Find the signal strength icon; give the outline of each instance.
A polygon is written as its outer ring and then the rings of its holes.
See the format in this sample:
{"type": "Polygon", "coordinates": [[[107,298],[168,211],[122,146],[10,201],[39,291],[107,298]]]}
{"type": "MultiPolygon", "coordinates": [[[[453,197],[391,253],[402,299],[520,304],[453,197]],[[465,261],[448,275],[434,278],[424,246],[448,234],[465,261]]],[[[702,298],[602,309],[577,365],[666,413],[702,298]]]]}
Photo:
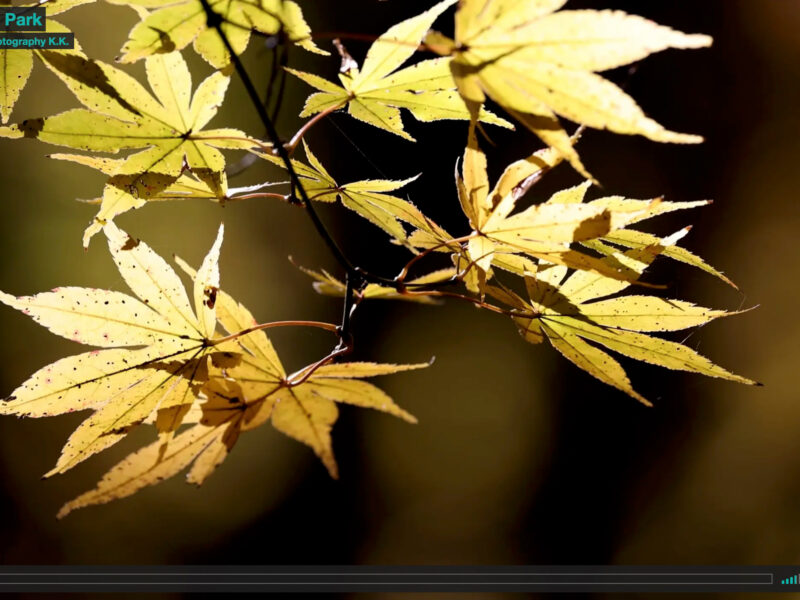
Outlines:
{"type": "Polygon", "coordinates": [[[787,578],[782,580],[781,583],[783,585],[796,585],[800,584],[800,574],[787,578]]]}

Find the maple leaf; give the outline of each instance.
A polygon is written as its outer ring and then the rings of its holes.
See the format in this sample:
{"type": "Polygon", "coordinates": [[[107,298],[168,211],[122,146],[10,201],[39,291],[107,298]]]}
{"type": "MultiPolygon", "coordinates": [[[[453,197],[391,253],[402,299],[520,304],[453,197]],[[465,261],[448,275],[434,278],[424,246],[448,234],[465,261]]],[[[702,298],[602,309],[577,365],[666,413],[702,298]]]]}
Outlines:
{"type": "MultiPolygon", "coordinates": [[[[609,279],[595,273],[576,271],[567,277],[568,269],[562,265],[541,264],[535,272],[527,273],[525,279],[529,300],[524,300],[508,288],[488,286],[487,292],[520,312],[519,316],[512,317],[524,339],[532,343],[539,343],[546,337],[563,356],[591,375],[648,405],[648,401],[634,390],[622,366],[613,358],[597,346],[601,346],[627,357],[670,369],[693,372],[751,385],[760,385],[754,381],[729,372],[685,345],[645,334],[652,332],[676,331],[701,325],[720,317],[736,314],[702,307],[689,302],[642,295],[614,296],[629,286],[627,281],[609,279]]],[[[638,275],[660,254],[684,235],[687,230],[682,231],[663,239],[656,245],[624,252],[611,251],[604,261],[622,266],[627,270],[638,275]]]]}
{"type": "MultiPolygon", "coordinates": [[[[338,475],[329,432],[338,417],[337,402],[379,410],[413,423],[417,420],[398,406],[383,391],[360,379],[426,367],[429,363],[408,365],[359,362],[309,366],[291,375],[287,374],[271,342],[263,330],[256,330],[238,337],[224,346],[229,350],[235,347],[242,359],[227,368],[211,367],[209,379],[204,383],[202,392],[203,402],[194,406],[182,421],[192,425],[172,438],[166,450],[158,440],[130,455],[108,472],[93,490],[86,492],[64,506],[59,513],[59,518],[76,509],[125,497],[175,475],[191,465],[187,478],[190,483],[201,484],[227,456],[241,434],[271,422],[274,428],[312,448],[334,478],[338,475]]],[[[216,315],[220,323],[232,335],[244,332],[257,324],[251,313],[228,294],[221,290],[216,293],[216,315]]],[[[179,266],[196,279],[198,273],[178,258],[179,266]]]]}
{"type": "Polygon", "coordinates": [[[697,48],[709,46],[713,39],[704,35],[688,35],[620,11],[575,10],[556,12],[567,0],[460,0],[455,19],[455,41],[436,33],[427,41],[432,49],[452,56],[451,69],[461,95],[475,113],[489,96],[550,146],[555,148],[578,170],[589,177],[557,116],[595,128],[626,134],[640,134],[658,142],[696,143],[702,141],[701,137],[671,132],[646,116],[633,99],[618,87],[595,73],[626,65],[667,48],[697,48]]]}
{"type": "Polygon", "coordinates": [[[160,482],[175,475],[194,462],[189,478],[190,482],[200,484],[225,457],[237,440],[242,428],[244,410],[229,409],[218,416],[218,422],[211,425],[198,424],[178,434],[165,448],[157,441],[131,454],[109,471],[98,484],[96,488],[81,495],[64,505],[56,515],[61,519],[78,508],[105,503],[131,495],[143,488],[160,482]]]}
{"type": "MultiPolygon", "coordinates": [[[[613,231],[605,235],[597,242],[584,242],[583,245],[596,249],[603,254],[603,249],[598,242],[609,243],[626,248],[644,249],[648,247],[657,245],[661,242],[656,235],[626,228],[613,231]]],[[[733,287],[738,289],[736,285],[726,276],[689,251],[676,245],[672,244],[663,248],[662,254],[673,259],[698,268],[717,277],[733,287]]],[[[552,196],[547,202],[551,204],[567,204],[583,202],[586,192],[592,183],[588,182],[560,192],[552,196]]],[[[704,200],[685,202],[660,202],[655,211],[645,218],[656,216],[677,210],[699,207],[709,205],[711,201],[704,200]]],[[[641,204],[646,201],[625,199],[618,196],[596,199],[592,203],[600,206],[615,207],[635,207],[637,203],[641,204]]],[[[632,224],[641,219],[637,217],[628,224],[632,224]]]]}
{"type": "MultiPolygon", "coordinates": [[[[10,118],[11,113],[22,91],[26,85],[33,69],[34,57],[41,58],[56,54],[83,55],[79,42],[75,41],[75,48],[65,50],[13,49],[0,49],[0,124],[6,124],[10,118]]],[[[94,2],[96,0],[48,0],[44,2],[29,3],[15,6],[44,6],[47,16],[45,24],[46,32],[54,34],[72,33],[62,24],[48,17],[62,13],[78,5],[94,2]]]]}
{"type": "MultiPolygon", "coordinates": [[[[707,263],[700,257],[685,248],[675,245],[663,249],[663,255],[672,259],[697,268],[715,276],[734,288],[738,290],[738,286],[720,271],[707,263]]],[[[659,238],[652,234],[630,229],[621,229],[604,236],[602,240],[625,248],[642,249],[657,244],[659,238]]]]}
{"type": "Polygon", "coordinates": [[[560,162],[561,158],[555,149],[545,149],[508,166],[493,188],[489,187],[486,158],[478,144],[472,127],[463,161],[462,175],[456,174],[456,182],[460,204],[473,229],[471,235],[456,239],[439,227],[429,223],[410,236],[409,242],[416,247],[438,248],[455,253],[454,261],[470,291],[480,291],[492,274],[491,269],[493,265],[520,275],[529,269],[530,261],[526,261],[523,256],[600,274],[606,277],[630,281],[631,273],[619,270],[618,265],[601,260],[574,247],[575,243],[589,244],[636,222],[669,212],[705,205],[707,201],[691,202],[667,202],[660,200],[636,200],[613,196],[582,203],[590,182],[556,193],[547,201],[515,213],[516,203],[541,176],[560,162]]]}
{"type": "Polygon", "coordinates": [[[217,376],[213,374],[211,382],[223,387],[229,379],[237,384],[245,404],[260,404],[252,423],[260,424],[269,421],[276,429],[311,448],[335,479],[339,474],[333,452],[330,431],[338,416],[337,402],[383,411],[415,424],[416,419],[396,405],[387,394],[375,386],[359,379],[427,367],[428,363],[408,365],[368,363],[356,362],[325,365],[318,368],[305,380],[306,368],[287,376],[276,355],[262,353],[263,341],[254,342],[244,339],[243,343],[254,348],[252,354],[245,354],[240,364],[217,376]]]}
{"type": "Polygon", "coordinates": [[[221,350],[212,343],[216,322],[215,295],[219,285],[218,261],[223,232],[222,227],[195,280],[193,310],[181,280],[172,268],[150,248],[110,224],[105,227],[110,251],[121,275],[136,297],[114,291],[72,287],[64,287],[32,296],[17,297],[0,292],[0,301],[26,314],[56,334],[74,341],[103,349],[65,358],[39,370],[13,392],[8,400],[0,404],[0,414],[41,417],[88,409],[95,410],[71,436],[50,475],[63,472],[120,440],[132,429],[154,414],[164,442],[175,431],[200,392],[201,384],[208,379],[208,358],[216,359],[221,350]]]}
{"type": "MultiPolygon", "coordinates": [[[[141,21],[134,26],[118,60],[124,63],[134,62],[151,55],[181,50],[193,42],[194,50],[215,68],[221,68],[229,64],[230,56],[216,29],[208,27],[206,12],[201,0],[108,0],[114,3],[155,10],[149,14],[145,13],[141,21]]],[[[325,55],[329,54],[319,49],[311,39],[311,31],[304,19],[300,7],[290,0],[209,0],[209,7],[223,18],[222,30],[237,54],[241,54],[246,50],[253,31],[263,35],[284,34],[289,41],[309,51],[325,55]]]]}
{"type": "Polygon", "coordinates": [[[286,380],[274,351],[265,356],[258,349],[265,342],[249,340],[256,352],[247,359],[252,361],[250,367],[241,370],[240,375],[251,374],[257,379],[245,385],[221,375],[209,381],[204,388],[208,399],[185,421],[195,423],[174,437],[166,449],[157,441],[128,456],[105,475],[96,487],[64,505],[57,515],[60,519],[76,509],[126,497],[175,475],[191,465],[186,481],[201,485],[225,459],[242,433],[250,431],[269,422],[282,433],[310,446],[321,459],[333,477],[337,477],[337,469],[331,446],[330,430],[338,415],[337,402],[380,410],[412,423],[417,422],[411,415],[401,409],[380,389],[359,379],[427,366],[366,363],[346,363],[323,366],[303,384],[286,388],[286,380]],[[282,386],[271,378],[284,377],[282,386]]]}
{"type": "MultiPolygon", "coordinates": [[[[357,119],[400,136],[411,141],[415,140],[403,128],[400,109],[406,109],[419,121],[428,122],[446,119],[470,119],[470,113],[456,91],[450,71],[450,58],[437,58],[423,61],[401,70],[396,70],[415,53],[424,35],[436,18],[457,0],[445,0],[422,14],[395,25],[378,38],[371,46],[360,70],[355,66],[355,62],[346,54],[348,70],[339,74],[341,86],[316,75],[292,69],[286,69],[319,91],[309,97],[300,116],[304,117],[346,106],[350,115],[357,119]]],[[[476,113],[482,122],[513,128],[510,123],[482,109],[476,113]]]]}
{"type": "Polygon", "coordinates": [[[176,181],[187,167],[214,188],[220,188],[225,161],[218,148],[245,149],[257,144],[235,129],[202,130],[216,113],[229,83],[229,77],[221,72],[215,72],[203,81],[192,96],[191,75],[180,53],[150,56],[146,61],[147,76],[155,98],[133,78],[122,71],[104,63],[70,55],[50,56],[49,64],[86,108],[74,109],[43,119],[29,119],[17,125],[0,127],[0,136],[13,138],[34,137],[49,143],[94,152],[117,152],[123,149],[144,149],[129,156],[117,166],[105,188],[100,213],[84,233],[84,245],[115,216],[144,204],[147,198],[163,191],[176,181]]]}
{"type": "MultiPolygon", "coordinates": [[[[406,232],[402,222],[408,223],[415,227],[426,227],[427,218],[411,203],[386,193],[394,191],[417,179],[417,177],[399,181],[389,180],[366,180],[340,185],[328,173],[320,162],[304,142],[304,148],[309,164],[292,159],[292,166],[300,179],[306,192],[311,200],[323,202],[334,202],[338,199],[345,206],[382,229],[401,243],[406,243],[406,232]]],[[[277,157],[264,153],[256,152],[257,155],[280,167],[286,169],[283,161],[277,157]]]]}
{"type": "MultiPolygon", "coordinates": [[[[308,366],[288,376],[271,342],[262,329],[236,338],[243,359],[229,369],[213,369],[207,390],[224,397],[233,384],[240,395],[235,398],[252,408],[259,405],[249,425],[255,427],[268,421],[278,430],[312,448],[334,478],[338,475],[329,432],[338,416],[337,402],[383,411],[413,423],[416,419],[398,406],[379,388],[360,379],[428,367],[430,363],[412,364],[387,364],[356,362],[308,366]]],[[[242,305],[222,290],[217,297],[217,318],[224,329],[233,335],[257,324],[251,313],[242,305]]],[[[195,271],[179,259],[179,265],[190,275],[195,275],[195,271]]]]}

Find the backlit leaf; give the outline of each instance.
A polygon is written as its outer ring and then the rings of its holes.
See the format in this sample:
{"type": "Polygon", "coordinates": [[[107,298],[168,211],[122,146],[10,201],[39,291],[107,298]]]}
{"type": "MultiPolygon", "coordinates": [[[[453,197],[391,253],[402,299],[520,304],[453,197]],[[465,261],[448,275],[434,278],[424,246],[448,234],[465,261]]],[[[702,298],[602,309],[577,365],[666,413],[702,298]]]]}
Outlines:
{"type": "Polygon", "coordinates": [[[148,80],[153,91],[154,97],[134,79],[122,71],[104,63],[73,56],[49,64],[87,108],[69,110],[49,118],[27,120],[18,125],[0,127],[0,137],[34,137],[49,143],[92,152],[117,152],[124,149],[143,149],[118,163],[104,191],[100,212],[84,233],[84,246],[108,222],[121,213],[144,205],[148,197],[159,195],[176,182],[187,166],[199,178],[215,189],[221,187],[225,162],[219,148],[246,149],[254,145],[242,132],[230,129],[202,130],[214,115],[230,80],[219,71],[203,80],[192,99],[190,72],[180,53],[150,56],[146,63],[148,80]]]}
{"type": "MultiPolygon", "coordinates": [[[[309,166],[293,159],[292,164],[301,181],[306,192],[311,200],[323,202],[334,202],[338,199],[343,205],[379,227],[400,242],[406,242],[406,231],[402,223],[407,223],[415,227],[424,227],[427,219],[412,203],[387,193],[398,190],[416,179],[415,177],[400,181],[386,180],[366,180],[340,185],[331,177],[308,147],[304,145],[309,166]]],[[[284,168],[283,162],[277,157],[260,152],[258,155],[279,167],[284,168]]]]}
{"type": "Polygon", "coordinates": [[[615,85],[595,73],[628,64],[667,48],[697,48],[711,45],[711,38],[704,35],[687,35],[636,16],[617,11],[576,10],[556,12],[565,2],[559,1],[526,0],[519,2],[500,0],[461,0],[457,10],[454,43],[442,45],[443,36],[438,35],[435,40],[444,53],[452,56],[451,68],[460,93],[475,114],[489,96],[548,144],[558,150],[579,172],[587,173],[560,122],[558,116],[595,128],[626,134],[639,134],[660,142],[697,143],[700,137],[671,132],[646,116],[633,99],[615,85]]]}
{"type": "MultiPolygon", "coordinates": [[[[114,291],[66,287],[28,297],[16,297],[0,292],[0,301],[26,314],[56,334],[83,344],[106,348],[60,360],[40,370],[14,391],[8,400],[0,404],[0,413],[40,417],[88,409],[95,411],[70,437],[56,466],[48,475],[65,471],[116,442],[160,409],[192,406],[200,391],[201,384],[208,379],[207,359],[220,351],[210,341],[216,320],[214,309],[203,297],[197,313],[193,311],[182,283],[171,267],[149,247],[109,224],[105,228],[110,250],[121,275],[136,297],[114,291]]],[[[221,227],[217,241],[204,262],[203,289],[219,283],[216,265],[223,233],[221,227]]],[[[172,432],[180,425],[179,417],[172,424],[172,432]]]]}
{"type": "MultiPolygon", "coordinates": [[[[406,109],[419,121],[428,122],[446,119],[470,119],[470,113],[456,91],[450,71],[449,58],[437,58],[423,61],[401,70],[397,70],[405,61],[412,57],[425,34],[437,17],[457,1],[444,0],[425,12],[393,26],[373,43],[360,70],[356,69],[340,74],[341,87],[315,75],[291,69],[289,71],[319,91],[309,97],[301,116],[310,116],[325,110],[347,106],[349,114],[357,119],[410,140],[415,140],[404,130],[400,109],[406,109]]],[[[483,122],[511,128],[510,123],[481,108],[478,117],[483,122]]]]}
{"type": "MultiPolygon", "coordinates": [[[[167,2],[160,0],[109,0],[114,3],[154,9],[133,28],[119,58],[119,62],[128,63],[156,54],[181,50],[193,41],[194,49],[215,68],[222,68],[230,62],[230,56],[216,30],[208,27],[206,13],[200,0],[174,0],[167,2]]],[[[247,47],[253,31],[268,35],[283,33],[289,41],[312,52],[328,54],[316,47],[311,38],[311,32],[303,17],[300,7],[292,0],[209,0],[210,8],[224,19],[222,30],[229,39],[236,53],[241,54],[247,47]]]]}
{"type": "MultiPolygon", "coordinates": [[[[533,343],[542,342],[542,333],[562,355],[589,374],[649,405],[648,401],[633,389],[622,366],[597,345],[628,357],[673,370],[682,370],[752,385],[757,383],[723,369],[685,345],[641,333],[675,331],[703,325],[713,320],[733,313],[705,308],[688,302],[641,295],[609,297],[624,290],[630,284],[585,271],[577,271],[562,281],[564,272],[559,267],[543,269],[542,277],[532,271],[524,276],[530,300],[525,301],[512,292],[501,287],[490,286],[487,293],[526,315],[512,317],[524,338],[533,343]]],[[[684,230],[649,247],[614,253],[601,260],[623,265],[634,274],[641,274],[653,260],[685,234],[684,230]]]]}

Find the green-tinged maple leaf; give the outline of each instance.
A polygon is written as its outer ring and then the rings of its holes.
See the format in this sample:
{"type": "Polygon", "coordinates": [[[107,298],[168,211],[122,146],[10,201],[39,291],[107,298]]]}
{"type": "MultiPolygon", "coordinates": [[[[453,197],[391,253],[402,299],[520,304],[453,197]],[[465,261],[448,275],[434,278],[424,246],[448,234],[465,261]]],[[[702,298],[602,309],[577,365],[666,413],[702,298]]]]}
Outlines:
{"type": "MultiPolygon", "coordinates": [[[[349,114],[357,119],[410,140],[414,139],[403,128],[401,109],[406,109],[417,119],[424,122],[448,119],[470,119],[470,113],[455,89],[455,84],[450,73],[450,58],[437,58],[423,61],[401,70],[396,70],[415,53],[423,37],[437,17],[457,0],[445,0],[424,13],[393,26],[373,43],[360,70],[354,66],[354,61],[348,56],[349,69],[339,75],[341,86],[316,75],[291,69],[289,71],[319,91],[308,98],[301,116],[310,116],[326,110],[347,106],[349,114]]],[[[482,108],[479,113],[480,121],[511,128],[511,124],[482,108]]]]}
{"type": "MultiPolygon", "coordinates": [[[[598,379],[649,405],[648,401],[634,390],[622,366],[598,346],[602,346],[624,356],[670,369],[687,371],[756,386],[755,381],[734,374],[720,367],[685,345],[649,335],[646,333],[676,331],[704,324],[714,319],[736,313],[708,309],[688,302],[643,295],[614,296],[628,287],[628,283],[584,271],[576,271],[567,277],[568,269],[563,265],[539,265],[539,270],[524,275],[529,299],[525,300],[509,289],[493,286],[486,287],[489,294],[519,311],[520,315],[512,317],[524,338],[531,343],[539,343],[546,337],[561,354],[576,365],[598,379]]],[[[622,253],[614,252],[602,260],[622,266],[631,273],[641,274],[654,259],[687,232],[683,230],[655,245],[622,253]]]]}
{"type": "Polygon", "coordinates": [[[8,122],[13,108],[28,80],[33,68],[33,53],[8,50],[0,50],[0,122],[4,123],[8,122]]]}
{"type": "MultiPolygon", "coordinates": [[[[381,299],[402,300],[426,304],[436,304],[440,302],[435,298],[421,294],[400,293],[396,288],[369,282],[362,290],[355,290],[354,295],[361,299],[381,299]]],[[[314,279],[313,288],[320,294],[339,297],[344,297],[346,290],[346,284],[324,270],[318,272],[307,268],[299,267],[302,271],[314,279]]],[[[453,279],[457,273],[455,268],[444,268],[410,280],[406,282],[407,289],[412,291],[416,288],[423,285],[441,283],[453,279]]]]}
{"type": "MultiPolygon", "coordinates": [[[[395,191],[416,179],[415,177],[400,181],[386,180],[366,180],[340,185],[331,177],[317,158],[304,143],[308,165],[296,160],[292,159],[292,166],[299,177],[307,194],[312,201],[334,202],[338,199],[346,207],[352,210],[382,229],[401,243],[406,243],[406,231],[402,223],[404,222],[418,228],[426,226],[427,218],[412,203],[387,193],[395,191]]],[[[261,157],[284,169],[284,162],[271,154],[257,153],[261,157]]]]}
{"type": "Polygon", "coordinates": [[[626,134],[640,134],[659,142],[696,143],[702,141],[701,137],[671,132],[646,116],[633,99],[615,85],[595,73],[629,64],[666,48],[698,48],[708,46],[713,42],[709,36],[683,34],[643,18],[616,11],[573,10],[556,12],[567,0],[460,0],[456,14],[454,42],[438,34],[431,37],[429,47],[454,58],[450,64],[460,94],[475,112],[489,96],[549,145],[557,149],[580,172],[587,174],[558,116],[595,128],[626,134]]]}
{"type": "MultiPolygon", "coordinates": [[[[113,3],[154,10],[133,27],[118,59],[122,63],[134,62],[150,55],[181,50],[191,43],[196,51],[215,68],[222,68],[230,62],[230,56],[217,31],[207,26],[207,16],[201,0],[108,0],[113,3]]],[[[320,54],[329,54],[317,47],[311,39],[311,31],[304,19],[300,7],[290,0],[209,0],[210,8],[223,18],[222,30],[238,55],[246,50],[253,31],[266,35],[283,34],[291,42],[312,52],[320,54]]]]}
{"type": "Polygon", "coordinates": [[[222,228],[204,261],[194,285],[194,310],[180,279],[173,269],[149,247],[109,224],[105,228],[111,253],[121,275],[136,297],[119,292],[86,288],[64,287],[32,296],[18,297],[0,292],[0,301],[25,313],[57,335],[101,349],[63,359],[39,370],[0,404],[0,414],[41,417],[88,409],[95,410],[70,437],[55,467],[47,475],[61,473],[120,440],[132,429],[154,414],[163,442],[175,431],[200,392],[201,384],[208,379],[208,359],[215,359],[223,351],[212,343],[216,322],[215,298],[219,283],[218,259],[223,232],[222,228]]]}
{"type": "Polygon", "coordinates": [[[17,125],[0,127],[0,136],[14,138],[33,137],[49,143],[92,152],[117,152],[124,149],[144,149],[129,156],[117,166],[104,190],[100,211],[84,234],[84,246],[108,222],[117,215],[145,204],[147,199],[169,188],[187,168],[214,189],[221,188],[225,160],[218,148],[249,148],[256,144],[236,129],[202,130],[216,113],[229,83],[229,77],[217,71],[203,81],[192,96],[191,75],[180,53],[150,56],[146,62],[147,77],[155,97],[132,77],[111,65],[71,55],[49,55],[47,64],[67,85],[86,108],[70,110],[45,119],[29,119],[17,125]]]}
{"type": "Polygon", "coordinates": [[[28,80],[33,68],[33,53],[2,49],[0,53],[0,122],[4,123],[8,122],[13,108],[28,80]]]}

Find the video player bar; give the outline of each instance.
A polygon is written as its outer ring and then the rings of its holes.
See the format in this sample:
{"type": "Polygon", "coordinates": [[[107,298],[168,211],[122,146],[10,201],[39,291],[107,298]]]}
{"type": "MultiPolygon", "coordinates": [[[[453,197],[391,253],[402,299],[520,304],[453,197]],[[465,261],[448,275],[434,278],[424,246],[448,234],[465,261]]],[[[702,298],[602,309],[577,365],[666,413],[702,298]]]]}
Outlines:
{"type": "Polygon", "coordinates": [[[80,567],[0,566],[0,592],[214,592],[470,592],[693,592],[783,592],[800,591],[800,567],[794,566],[538,566],[496,567],[474,566],[436,567],[269,566],[255,567],[211,566],[161,567],[80,567]]]}

